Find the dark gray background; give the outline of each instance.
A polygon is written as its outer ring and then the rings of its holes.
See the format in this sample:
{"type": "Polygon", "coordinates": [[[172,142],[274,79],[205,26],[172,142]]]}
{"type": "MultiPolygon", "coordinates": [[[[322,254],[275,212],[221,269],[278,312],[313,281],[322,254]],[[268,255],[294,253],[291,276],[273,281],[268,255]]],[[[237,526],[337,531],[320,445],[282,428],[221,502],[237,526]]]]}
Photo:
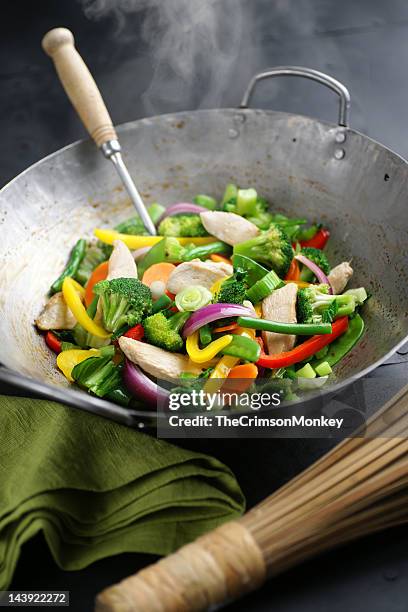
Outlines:
{"type": "MultiPolygon", "coordinates": [[[[81,5],[74,0],[42,0],[38,2],[17,0],[2,4],[0,48],[0,181],[1,185],[33,162],[66,144],[84,136],[84,132],[62,91],[49,61],[40,50],[40,38],[49,28],[64,24],[74,30],[80,50],[99,83],[116,124],[149,114],[207,106],[232,106],[238,103],[251,74],[270,66],[285,64],[303,65],[324,70],[346,83],[352,94],[351,125],[408,157],[408,75],[405,68],[408,57],[408,3],[404,0],[250,0],[245,1],[244,28],[226,70],[219,76],[215,55],[198,58],[190,84],[174,75],[179,95],[174,94],[168,72],[163,71],[163,88],[152,77],[155,66],[152,42],[140,36],[143,12],[129,13],[121,28],[112,12],[96,20],[85,17],[81,5]]],[[[231,606],[230,610],[252,610],[360,612],[404,612],[408,610],[408,582],[407,529],[401,528],[365,540],[310,562],[270,582],[257,593],[231,606]]],[[[234,470],[251,507],[330,448],[330,441],[296,440],[200,441],[190,442],[190,447],[215,454],[234,470]]],[[[129,554],[102,561],[83,571],[74,573],[63,572],[55,566],[41,536],[24,546],[12,588],[71,590],[71,608],[78,611],[91,610],[93,597],[97,591],[135,571],[153,558],[129,554]]],[[[254,101],[258,106],[304,113],[335,121],[337,111],[333,95],[313,84],[285,80],[284,83],[263,84],[254,101]]],[[[226,15],[225,36],[238,17],[234,10],[226,15]]],[[[395,365],[386,370],[405,377],[408,369],[395,365]]],[[[237,12],[241,3],[235,0],[237,12]]]]}

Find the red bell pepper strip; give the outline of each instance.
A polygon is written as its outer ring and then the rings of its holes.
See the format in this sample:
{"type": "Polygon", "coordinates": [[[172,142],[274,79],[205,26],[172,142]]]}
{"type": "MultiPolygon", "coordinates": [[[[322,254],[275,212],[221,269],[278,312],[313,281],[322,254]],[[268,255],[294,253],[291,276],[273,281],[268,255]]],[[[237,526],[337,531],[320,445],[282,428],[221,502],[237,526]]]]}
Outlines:
{"type": "Polygon", "coordinates": [[[298,263],[298,261],[294,258],[293,258],[289,268],[288,272],[285,277],[285,281],[298,281],[300,278],[300,269],[298,263]]]}
{"type": "Polygon", "coordinates": [[[124,337],[130,338],[136,340],[140,340],[143,338],[144,334],[144,329],[142,325],[141,324],[137,324],[137,325],[131,328],[125,333],[124,332],[124,337]]]}
{"type": "Polygon", "coordinates": [[[48,331],[45,336],[45,341],[47,345],[54,353],[58,354],[61,352],[62,348],[62,344],[61,342],[53,332],[49,331],[48,331]]]}
{"type": "Polygon", "coordinates": [[[300,241],[301,247],[311,247],[320,249],[324,248],[330,236],[330,231],[322,227],[311,239],[304,241],[300,241]]]}
{"type": "Polygon", "coordinates": [[[290,366],[312,356],[345,332],[348,327],[348,317],[341,317],[332,324],[332,334],[316,335],[307,340],[290,351],[270,355],[262,354],[256,364],[263,367],[272,368],[278,368],[290,366]]]}

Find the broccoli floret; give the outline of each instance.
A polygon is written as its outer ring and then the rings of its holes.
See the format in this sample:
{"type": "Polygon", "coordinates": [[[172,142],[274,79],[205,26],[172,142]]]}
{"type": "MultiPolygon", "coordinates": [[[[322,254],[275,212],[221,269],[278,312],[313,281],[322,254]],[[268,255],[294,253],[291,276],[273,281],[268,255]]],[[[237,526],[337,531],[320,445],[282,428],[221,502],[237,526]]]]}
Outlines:
{"type": "Polygon", "coordinates": [[[88,358],[75,366],[72,371],[72,377],[80,386],[87,389],[99,397],[103,397],[109,394],[115,390],[121,387],[122,380],[121,371],[121,365],[115,365],[110,356],[100,356],[88,358]]]}
{"type": "MultiPolygon", "coordinates": [[[[115,226],[115,230],[121,233],[132,235],[149,235],[140,217],[137,215],[127,219],[115,226]]],[[[164,207],[157,203],[152,203],[148,208],[148,213],[152,220],[156,224],[160,217],[165,211],[165,207],[164,207]]]]}
{"type": "Polygon", "coordinates": [[[234,253],[244,255],[258,262],[265,264],[274,270],[280,277],[284,277],[288,271],[293,258],[293,249],[289,238],[280,226],[272,224],[268,230],[261,233],[257,236],[234,246],[234,253]]]}
{"type": "Polygon", "coordinates": [[[194,237],[209,236],[202,223],[200,216],[196,214],[185,214],[183,215],[178,215],[166,217],[160,224],[158,229],[158,233],[163,236],[182,237],[194,237]]]}
{"type": "Polygon", "coordinates": [[[115,279],[101,281],[94,286],[94,293],[99,296],[102,305],[103,323],[105,329],[111,332],[115,332],[125,325],[133,326],[141,322],[144,316],[146,316],[150,313],[152,306],[152,298],[150,289],[139,280],[132,278],[119,278],[115,279]]]}
{"type": "MultiPolygon", "coordinates": [[[[331,268],[327,257],[324,252],[320,249],[315,248],[311,247],[305,247],[301,250],[301,254],[303,255],[319,266],[320,269],[327,275],[329,274],[331,268]]],[[[314,280],[314,273],[305,266],[304,266],[301,272],[300,278],[302,281],[311,282],[314,280]]]]}
{"type": "Polygon", "coordinates": [[[213,301],[217,303],[223,303],[242,304],[245,299],[248,286],[246,280],[247,276],[247,272],[241,269],[237,269],[234,274],[223,282],[213,301]]]}
{"type": "Polygon", "coordinates": [[[191,314],[190,312],[179,312],[167,319],[163,312],[159,312],[146,318],[143,324],[144,325],[145,337],[148,342],[163,349],[174,352],[182,349],[184,342],[179,332],[191,314]]]}
{"type": "Polygon", "coordinates": [[[355,309],[355,300],[354,296],[348,295],[331,295],[328,293],[329,289],[328,285],[323,284],[306,287],[300,290],[297,296],[297,318],[300,323],[327,323],[331,322],[338,317],[352,314],[355,309]]]}

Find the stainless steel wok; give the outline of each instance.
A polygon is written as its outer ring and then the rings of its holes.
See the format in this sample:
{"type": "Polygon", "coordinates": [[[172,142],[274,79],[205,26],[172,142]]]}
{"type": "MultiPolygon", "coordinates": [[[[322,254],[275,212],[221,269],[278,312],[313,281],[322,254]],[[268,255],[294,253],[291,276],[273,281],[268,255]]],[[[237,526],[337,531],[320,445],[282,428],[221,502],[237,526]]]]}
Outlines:
{"type": "MultiPolygon", "coordinates": [[[[253,186],[272,203],[275,211],[322,221],[331,229],[332,237],[328,246],[328,258],[334,263],[352,259],[355,272],[353,286],[366,286],[374,294],[364,309],[366,330],[364,338],[336,369],[338,385],[344,386],[377,366],[408,338],[408,163],[398,155],[348,126],[349,95],[345,87],[330,77],[312,70],[283,67],[258,75],[251,82],[240,108],[183,112],[130,122],[118,128],[127,164],[147,203],[156,200],[166,205],[202,191],[219,196],[227,182],[253,186]],[[297,115],[247,108],[254,87],[261,79],[289,74],[311,78],[333,89],[340,97],[339,125],[297,115]]],[[[133,210],[115,174],[90,141],[82,141],[68,146],[35,164],[6,185],[0,192],[1,258],[0,281],[0,380],[11,382],[20,388],[133,425],[152,415],[151,411],[130,411],[71,388],[55,366],[55,359],[32,323],[44,303],[49,286],[63,266],[72,244],[81,236],[91,236],[95,226],[111,226],[132,214],[133,210]]]]}

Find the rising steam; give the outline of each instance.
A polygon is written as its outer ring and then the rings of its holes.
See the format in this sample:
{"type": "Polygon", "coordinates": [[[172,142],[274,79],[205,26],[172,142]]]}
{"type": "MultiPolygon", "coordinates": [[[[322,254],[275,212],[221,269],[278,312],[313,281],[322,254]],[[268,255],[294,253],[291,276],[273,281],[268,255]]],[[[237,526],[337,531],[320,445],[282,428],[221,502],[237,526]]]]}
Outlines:
{"type": "Polygon", "coordinates": [[[96,19],[111,15],[115,18],[118,37],[125,35],[127,18],[140,12],[141,22],[141,37],[148,47],[149,59],[152,66],[151,82],[143,95],[144,108],[149,115],[164,110],[185,108],[212,107],[221,105],[224,92],[230,87],[239,64],[241,53],[245,51],[247,44],[249,10],[241,0],[82,0],[85,12],[89,18],[96,19]]]}
{"type": "MultiPolygon", "coordinates": [[[[189,109],[237,106],[249,81],[256,72],[272,66],[286,64],[303,65],[322,70],[349,84],[351,74],[349,63],[355,62],[355,56],[349,54],[340,30],[333,36],[324,35],[332,3],[325,0],[80,0],[88,19],[98,20],[107,17],[115,18],[115,49],[122,48],[123,52],[113,72],[105,75],[108,100],[110,92],[118,92],[127,79],[136,79],[140,87],[144,116],[189,109]],[[136,46],[139,38],[143,43],[143,50],[136,46]]],[[[311,83],[275,81],[271,84],[262,85],[264,107],[314,115],[319,107],[319,116],[331,120],[336,119],[336,101],[333,94],[311,83]]],[[[134,99],[124,96],[121,100],[122,119],[134,118],[134,99]]],[[[358,102],[354,95],[353,114],[360,129],[365,129],[358,102]]]]}

